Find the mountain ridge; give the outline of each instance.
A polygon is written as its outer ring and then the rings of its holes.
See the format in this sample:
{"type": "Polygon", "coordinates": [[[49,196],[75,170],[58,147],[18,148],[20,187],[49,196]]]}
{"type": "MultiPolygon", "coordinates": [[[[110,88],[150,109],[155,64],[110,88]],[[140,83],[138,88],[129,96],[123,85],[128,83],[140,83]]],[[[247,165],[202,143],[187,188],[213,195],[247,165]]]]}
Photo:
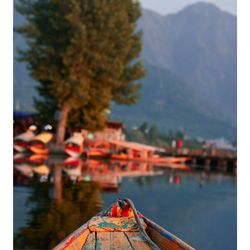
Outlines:
{"type": "Polygon", "coordinates": [[[234,123],[236,122],[236,96],[237,88],[236,84],[237,80],[236,63],[237,63],[236,54],[236,17],[230,14],[220,11],[217,7],[210,4],[198,4],[187,7],[181,11],[174,15],[158,16],[154,13],[152,18],[151,12],[145,12],[139,24],[141,29],[144,31],[143,40],[144,45],[143,50],[143,54],[145,62],[169,69],[188,84],[192,91],[196,92],[196,96],[203,96],[201,101],[206,100],[202,105],[211,106],[211,109],[221,109],[220,113],[224,113],[227,120],[234,123]],[[197,11],[201,5],[204,12],[197,11]],[[153,22],[158,17],[158,23],[153,22]],[[227,111],[232,109],[232,114],[227,111]],[[204,13],[210,13],[207,17],[204,13]],[[195,11],[196,15],[191,14],[195,11]],[[214,104],[209,101],[212,99],[214,104]],[[226,97],[222,92],[226,93],[226,97]]]}

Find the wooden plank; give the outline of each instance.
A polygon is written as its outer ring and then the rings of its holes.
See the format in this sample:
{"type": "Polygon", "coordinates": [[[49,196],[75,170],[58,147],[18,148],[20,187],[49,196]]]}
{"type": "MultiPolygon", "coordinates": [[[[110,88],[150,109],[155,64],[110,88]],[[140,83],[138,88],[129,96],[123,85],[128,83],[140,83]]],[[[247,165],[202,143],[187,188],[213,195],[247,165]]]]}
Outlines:
{"type": "Polygon", "coordinates": [[[149,246],[148,242],[145,241],[143,237],[142,237],[140,232],[124,232],[125,236],[126,235],[129,240],[132,247],[132,249],[145,250],[151,250],[153,249],[149,246]]]}
{"type": "Polygon", "coordinates": [[[52,249],[55,250],[77,250],[80,248],[82,248],[85,243],[90,232],[86,227],[86,222],[85,224],[80,227],[80,228],[76,230],[65,239],[52,249]]]}
{"type": "Polygon", "coordinates": [[[167,250],[171,249],[172,250],[177,250],[184,249],[179,246],[173,241],[168,239],[165,237],[164,237],[159,233],[149,226],[147,228],[147,232],[149,236],[160,248],[160,249],[167,250]]]}
{"type": "Polygon", "coordinates": [[[175,250],[193,250],[193,248],[187,245],[183,242],[177,238],[175,238],[171,240],[161,234],[155,230],[155,229],[148,225],[147,230],[147,232],[151,239],[153,239],[156,244],[162,249],[165,250],[170,250],[168,249],[175,250]]]}
{"type": "Polygon", "coordinates": [[[84,232],[78,237],[70,244],[66,247],[62,249],[66,250],[75,250],[82,249],[83,245],[84,245],[89,234],[89,230],[87,230],[84,232]]]}
{"type": "Polygon", "coordinates": [[[169,232],[165,229],[160,226],[154,222],[145,217],[143,217],[144,220],[147,225],[146,232],[149,236],[160,248],[164,250],[165,249],[178,250],[182,249],[190,250],[194,250],[194,248],[193,248],[183,241],[169,232]]]}
{"type": "Polygon", "coordinates": [[[102,250],[106,249],[109,250],[111,248],[110,245],[110,236],[111,238],[110,234],[112,233],[108,232],[97,232],[96,249],[99,250],[104,249],[102,250]]]}
{"type": "Polygon", "coordinates": [[[84,245],[83,250],[91,250],[95,249],[96,242],[96,238],[95,234],[97,233],[93,232],[90,234],[89,235],[85,244],[84,245]]]}
{"type": "Polygon", "coordinates": [[[109,249],[114,250],[129,250],[134,249],[131,246],[131,245],[124,233],[125,232],[112,232],[111,235],[111,239],[110,244],[111,242],[111,248],[109,249]]]}

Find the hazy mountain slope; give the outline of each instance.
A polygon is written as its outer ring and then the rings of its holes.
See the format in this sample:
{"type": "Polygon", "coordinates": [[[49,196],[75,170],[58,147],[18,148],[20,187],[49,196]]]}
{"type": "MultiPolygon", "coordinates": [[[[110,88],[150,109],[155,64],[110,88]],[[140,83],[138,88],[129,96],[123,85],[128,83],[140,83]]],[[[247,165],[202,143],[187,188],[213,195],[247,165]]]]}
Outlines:
{"type": "Polygon", "coordinates": [[[222,10],[228,11],[228,12],[233,14],[236,15],[237,11],[237,1],[235,0],[187,0],[159,1],[155,1],[141,0],[142,6],[147,9],[151,9],[162,14],[170,14],[179,12],[181,10],[187,6],[191,4],[196,3],[199,1],[212,3],[218,7],[222,10]]]}
{"type": "Polygon", "coordinates": [[[236,83],[237,79],[236,56],[236,17],[228,13],[222,11],[213,5],[204,3],[198,3],[188,7],[176,14],[163,16],[151,11],[145,10],[139,24],[144,33],[143,38],[144,47],[143,54],[145,61],[158,66],[165,67],[177,75],[180,79],[185,81],[193,93],[200,98],[200,106],[206,107],[207,110],[218,110],[217,118],[221,118],[232,123],[236,123],[236,91],[237,87],[236,83]]]}
{"type": "Polygon", "coordinates": [[[137,126],[144,121],[148,121],[150,123],[156,123],[161,130],[184,128],[191,135],[197,135],[207,137],[218,137],[222,136],[235,138],[235,128],[227,123],[213,118],[209,115],[205,115],[200,110],[196,108],[199,102],[194,94],[187,89],[187,85],[169,71],[163,68],[153,66],[147,64],[146,66],[148,73],[143,82],[144,82],[141,99],[136,106],[122,106],[114,105],[112,111],[112,118],[123,120],[130,127],[137,126]]]}

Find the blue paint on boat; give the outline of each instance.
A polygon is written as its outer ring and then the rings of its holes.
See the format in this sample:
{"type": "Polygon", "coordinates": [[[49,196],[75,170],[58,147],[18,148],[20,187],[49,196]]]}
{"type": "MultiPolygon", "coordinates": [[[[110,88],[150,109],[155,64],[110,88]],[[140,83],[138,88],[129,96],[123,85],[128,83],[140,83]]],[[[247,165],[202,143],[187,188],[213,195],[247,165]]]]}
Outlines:
{"type": "Polygon", "coordinates": [[[174,237],[166,232],[160,232],[162,236],[166,237],[167,239],[173,241],[174,239],[174,237]]]}

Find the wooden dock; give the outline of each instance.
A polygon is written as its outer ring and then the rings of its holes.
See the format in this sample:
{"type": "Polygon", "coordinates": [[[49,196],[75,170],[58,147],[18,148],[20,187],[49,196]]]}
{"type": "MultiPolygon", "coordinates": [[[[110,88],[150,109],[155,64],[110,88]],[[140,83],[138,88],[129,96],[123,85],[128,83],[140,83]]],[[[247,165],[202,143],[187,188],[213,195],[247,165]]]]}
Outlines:
{"type": "Polygon", "coordinates": [[[231,150],[212,148],[191,149],[185,148],[178,148],[180,149],[168,147],[165,152],[167,156],[168,155],[179,157],[190,157],[191,159],[190,163],[193,165],[200,166],[208,166],[212,168],[227,168],[228,171],[231,171],[237,168],[237,151],[235,150],[231,150]]]}

